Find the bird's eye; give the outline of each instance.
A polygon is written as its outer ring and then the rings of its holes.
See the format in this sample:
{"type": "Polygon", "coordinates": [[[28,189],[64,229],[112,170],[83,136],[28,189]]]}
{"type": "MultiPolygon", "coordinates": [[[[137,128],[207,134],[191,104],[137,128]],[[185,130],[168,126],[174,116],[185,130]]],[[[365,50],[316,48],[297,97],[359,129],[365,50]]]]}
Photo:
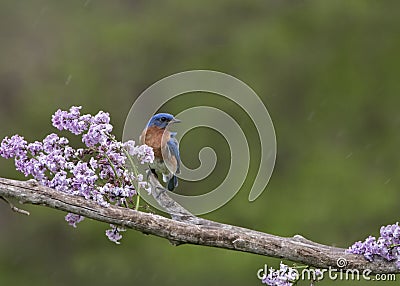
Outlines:
{"type": "Polygon", "coordinates": [[[165,122],[167,120],[166,117],[161,117],[161,119],[159,119],[163,122],[165,122]]]}

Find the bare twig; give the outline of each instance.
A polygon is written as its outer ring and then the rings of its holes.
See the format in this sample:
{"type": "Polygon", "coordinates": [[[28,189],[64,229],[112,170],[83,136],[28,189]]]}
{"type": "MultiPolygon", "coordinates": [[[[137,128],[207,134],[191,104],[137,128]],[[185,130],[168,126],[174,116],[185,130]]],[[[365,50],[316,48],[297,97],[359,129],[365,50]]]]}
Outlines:
{"type": "MultiPolygon", "coordinates": [[[[347,263],[344,269],[357,269],[362,271],[368,269],[373,273],[400,273],[395,264],[378,258],[371,262],[366,261],[362,255],[345,254],[345,249],[318,244],[299,236],[291,238],[281,237],[244,228],[205,220],[186,213],[184,209],[179,209],[179,205],[165,205],[170,207],[170,211],[179,217],[181,221],[171,219],[157,215],[114,206],[104,208],[92,201],[79,197],[68,195],[34,183],[0,178],[0,196],[7,198],[13,198],[23,203],[47,206],[51,208],[74,213],[102,222],[110,223],[161,237],[175,242],[202,245],[252,253],[262,255],[281,258],[321,268],[337,267],[336,262],[340,259],[346,259],[347,263]],[[189,220],[182,219],[189,217],[189,220]]],[[[165,190],[154,181],[160,196],[167,200],[165,190]]]]}
{"type": "Polygon", "coordinates": [[[2,196],[0,196],[0,200],[1,199],[8,204],[13,211],[24,215],[30,215],[30,213],[28,211],[21,209],[18,208],[13,205],[9,200],[2,196]]]}

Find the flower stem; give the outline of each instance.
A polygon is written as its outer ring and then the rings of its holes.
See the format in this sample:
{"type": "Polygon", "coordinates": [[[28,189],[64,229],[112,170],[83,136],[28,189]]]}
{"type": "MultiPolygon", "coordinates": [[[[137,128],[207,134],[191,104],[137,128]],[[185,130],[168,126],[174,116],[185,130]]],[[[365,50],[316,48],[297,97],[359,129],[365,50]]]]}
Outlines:
{"type": "MultiPolygon", "coordinates": [[[[135,177],[136,178],[137,178],[139,174],[135,164],[134,163],[132,158],[128,151],[124,148],[122,148],[123,151],[127,157],[133,170],[135,177]]],[[[131,179],[131,183],[135,186],[137,195],[136,202],[135,210],[137,210],[139,209],[140,197],[139,190],[139,186],[138,182],[133,182],[131,179]]]]}
{"type": "Polygon", "coordinates": [[[118,175],[115,167],[111,160],[107,154],[104,154],[104,156],[108,161],[110,164],[111,168],[112,168],[115,175],[118,181],[120,181],[122,187],[122,183],[123,183],[121,179],[118,175]]]}
{"type": "Polygon", "coordinates": [[[139,210],[140,196],[141,195],[137,194],[136,203],[135,210],[139,210]]]}

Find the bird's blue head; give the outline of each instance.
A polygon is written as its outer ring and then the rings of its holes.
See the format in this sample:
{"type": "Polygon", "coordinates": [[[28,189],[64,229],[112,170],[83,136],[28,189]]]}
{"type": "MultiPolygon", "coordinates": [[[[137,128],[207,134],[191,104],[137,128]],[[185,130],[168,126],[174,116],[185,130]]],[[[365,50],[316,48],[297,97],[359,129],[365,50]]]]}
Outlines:
{"type": "Polygon", "coordinates": [[[147,126],[148,127],[156,126],[162,129],[166,128],[168,125],[169,124],[180,122],[180,120],[176,119],[173,115],[166,113],[160,113],[155,115],[150,119],[150,120],[147,126]]]}

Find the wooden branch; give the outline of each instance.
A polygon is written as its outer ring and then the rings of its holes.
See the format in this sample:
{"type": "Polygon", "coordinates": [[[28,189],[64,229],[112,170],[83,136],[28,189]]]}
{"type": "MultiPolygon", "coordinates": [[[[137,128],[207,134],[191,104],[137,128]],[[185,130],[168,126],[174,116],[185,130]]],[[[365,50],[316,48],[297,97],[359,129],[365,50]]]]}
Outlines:
{"type": "Polygon", "coordinates": [[[197,217],[184,208],[175,201],[168,195],[168,191],[162,186],[154,174],[150,171],[148,171],[148,180],[151,186],[152,191],[152,195],[159,205],[163,208],[165,212],[169,214],[173,220],[199,225],[205,225],[218,227],[222,224],[208,220],[197,217]]]}
{"type": "Polygon", "coordinates": [[[377,257],[373,262],[366,261],[362,255],[345,254],[345,249],[328,246],[312,242],[298,235],[291,238],[281,237],[244,228],[210,221],[193,216],[176,203],[172,202],[164,188],[150,177],[152,184],[156,189],[154,194],[158,201],[163,200],[172,216],[178,220],[171,219],[157,215],[114,206],[106,208],[100,206],[94,202],[80,197],[68,195],[52,189],[38,185],[35,181],[19,181],[0,178],[0,196],[17,200],[22,203],[47,206],[51,208],[74,213],[99,221],[129,228],[164,238],[177,243],[187,243],[222,248],[280,258],[297,262],[320,268],[326,268],[331,267],[338,268],[337,263],[338,259],[346,259],[347,265],[342,269],[357,269],[361,271],[368,269],[373,273],[400,273],[395,265],[377,257]]]}

